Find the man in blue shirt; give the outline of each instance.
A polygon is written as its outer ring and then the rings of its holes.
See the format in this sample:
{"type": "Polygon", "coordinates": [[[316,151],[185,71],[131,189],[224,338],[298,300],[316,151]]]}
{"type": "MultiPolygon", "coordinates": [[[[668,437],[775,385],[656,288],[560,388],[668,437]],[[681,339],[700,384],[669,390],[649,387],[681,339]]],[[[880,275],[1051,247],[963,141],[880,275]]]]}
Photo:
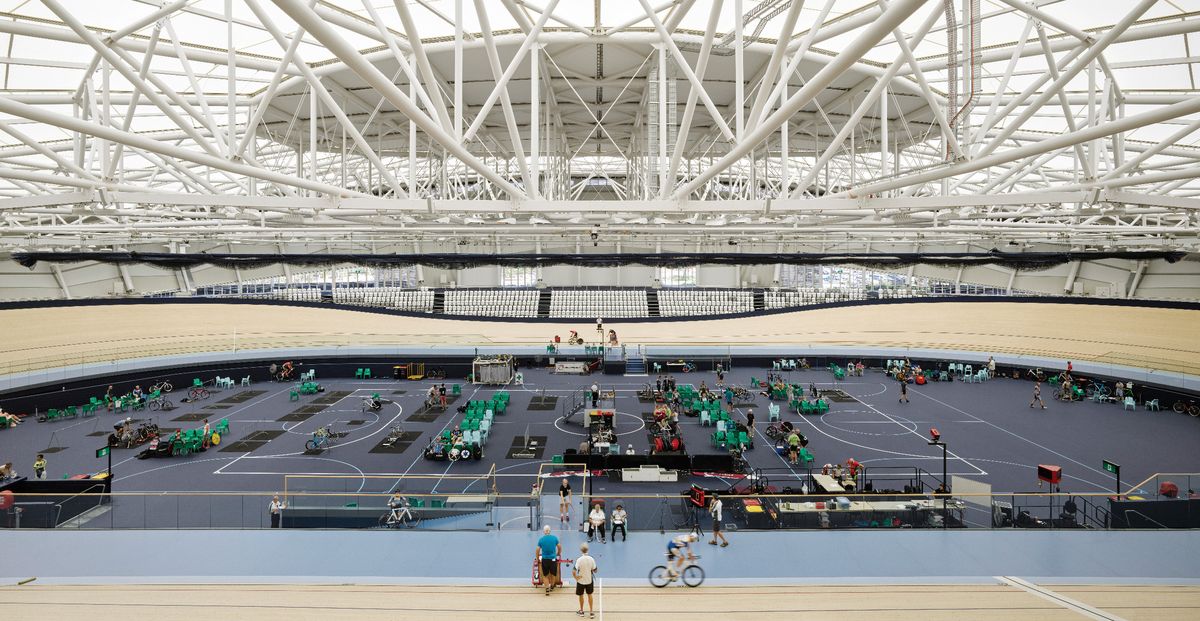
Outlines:
{"type": "Polygon", "coordinates": [[[543,535],[538,541],[535,550],[535,559],[540,562],[540,573],[541,585],[545,587],[545,594],[548,595],[558,583],[558,562],[561,552],[561,546],[558,538],[551,534],[551,527],[547,524],[543,529],[543,535]]]}

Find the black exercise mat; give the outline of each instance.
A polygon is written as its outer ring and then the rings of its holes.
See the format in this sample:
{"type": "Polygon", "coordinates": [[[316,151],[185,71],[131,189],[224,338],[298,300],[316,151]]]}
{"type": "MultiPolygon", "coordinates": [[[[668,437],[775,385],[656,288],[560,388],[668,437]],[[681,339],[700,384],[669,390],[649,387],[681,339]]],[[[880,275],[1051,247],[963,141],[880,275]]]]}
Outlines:
{"type": "Polygon", "coordinates": [[[549,396],[535,395],[531,400],[527,408],[529,411],[550,411],[556,409],[558,397],[556,396],[549,396]]]}
{"type": "Polygon", "coordinates": [[[226,410],[231,408],[234,406],[231,404],[215,404],[211,405],[205,406],[201,409],[208,410],[226,410]]]}
{"type": "Polygon", "coordinates": [[[823,389],[818,391],[819,395],[831,402],[843,403],[852,402],[857,402],[857,399],[839,389],[823,389]]]}
{"type": "Polygon", "coordinates": [[[360,419],[356,419],[352,420],[348,420],[346,424],[350,426],[356,426],[364,424],[367,421],[360,419]]]}
{"type": "Polygon", "coordinates": [[[323,394],[312,401],[313,404],[326,405],[332,405],[344,398],[352,394],[352,391],[334,391],[323,394]]]}
{"type": "Polygon", "coordinates": [[[267,393],[267,391],[259,390],[247,390],[222,399],[217,403],[239,404],[267,393]]]}
{"type": "Polygon", "coordinates": [[[67,449],[70,447],[49,447],[40,450],[39,453],[56,453],[67,449]]]}
{"type": "Polygon", "coordinates": [[[227,444],[220,449],[220,452],[251,452],[266,445],[269,441],[283,434],[284,430],[260,430],[252,432],[245,437],[238,441],[227,444]]]}
{"type": "Polygon", "coordinates": [[[176,422],[198,422],[210,417],[210,414],[202,412],[194,412],[192,413],[184,414],[178,417],[171,419],[176,422]]]}
{"type": "Polygon", "coordinates": [[[412,415],[406,420],[410,422],[429,423],[436,421],[444,412],[435,411],[418,411],[418,413],[412,415]]]}
{"type": "Polygon", "coordinates": [[[405,431],[389,446],[385,446],[389,439],[390,434],[381,439],[379,443],[368,452],[370,453],[399,454],[404,452],[409,449],[414,442],[420,437],[421,432],[417,431],[405,431]]]}
{"type": "Polygon", "coordinates": [[[408,393],[408,391],[406,390],[394,390],[390,392],[390,394],[395,395],[404,395],[408,393]]]}
{"type": "Polygon", "coordinates": [[[529,439],[531,444],[536,442],[536,446],[528,449],[525,445],[523,436],[514,437],[512,444],[507,453],[507,459],[528,459],[541,460],[544,452],[547,439],[547,436],[533,436],[531,435],[529,439]]]}
{"type": "Polygon", "coordinates": [[[302,406],[291,412],[277,419],[277,422],[299,422],[304,421],[316,414],[324,410],[326,406],[322,405],[309,405],[302,406]]]}
{"type": "Polygon", "coordinates": [[[88,434],[87,433],[88,437],[101,437],[105,436],[110,435],[111,431],[96,431],[88,434]]]}

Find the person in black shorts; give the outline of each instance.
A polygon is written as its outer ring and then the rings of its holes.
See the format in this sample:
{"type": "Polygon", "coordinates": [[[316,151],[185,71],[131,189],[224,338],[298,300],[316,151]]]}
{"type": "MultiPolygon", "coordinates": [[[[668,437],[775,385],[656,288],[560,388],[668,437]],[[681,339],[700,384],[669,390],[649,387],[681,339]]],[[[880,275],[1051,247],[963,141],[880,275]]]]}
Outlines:
{"type": "Polygon", "coordinates": [[[564,477],[561,481],[559,492],[560,496],[560,521],[564,523],[568,521],[571,498],[571,488],[568,479],[564,477]]]}
{"type": "Polygon", "coordinates": [[[590,617],[594,619],[595,615],[592,595],[594,590],[594,574],[598,571],[595,559],[588,554],[589,547],[587,543],[581,543],[580,548],[581,553],[575,563],[571,573],[576,582],[576,594],[579,600],[579,608],[576,616],[584,616],[583,606],[585,593],[587,595],[590,617]]]}
{"type": "Polygon", "coordinates": [[[900,397],[898,402],[902,402],[906,403],[909,402],[907,387],[907,381],[902,377],[900,380],[900,397]]]}
{"type": "Polygon", "coordinates": [[[709,545],[718,545],[719,538],[721,547],[727,547],[729,544],[721,529],[723,515],[723,504],[718,495],[714,492],[709,509],[711,515],[713,519],[712,526],[713,539],[709,541],[709,545]]]}

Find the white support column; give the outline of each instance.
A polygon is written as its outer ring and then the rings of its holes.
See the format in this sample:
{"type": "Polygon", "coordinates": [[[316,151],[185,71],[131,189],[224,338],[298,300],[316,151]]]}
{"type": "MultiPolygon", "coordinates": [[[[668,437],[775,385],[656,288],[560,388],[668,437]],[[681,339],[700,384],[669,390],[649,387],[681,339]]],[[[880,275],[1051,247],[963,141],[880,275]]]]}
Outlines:
{"type": "Polygon", "coordinates": [[[1125,296],[1128,299],[1133,298],[1135,294],[1146,269],[1148,262],[1144,260],[1138,260],[1137,267],[1133,275],[1129,288],[1125,296]]]}
{"type": "Polygon", "coordinates": [[[666,153],[668,134],[667,123],[668,119],[667,110],[667,79],[666,74],[667,68],[665,44],[660,44],[655,46],[657,50],[658,61],[657,84],[658,99],[655,112],[658,117],[658,152],[654,154],[656,165],[659,171],[659,180],[660,196],[665,199],[668,189],[668,169],[666,153]]]}
{"type": "Polygon", "coordinates": [[[56,281],[60,288],[65,299],[70,300],[73,298],[66,280],[57,263],[51,264],[51,269],[56,281]]]}
{"type": "Polygon", "coordinates": [[[463,41],[464,33],[463,18],[463,0],[455,0],[455,10],[454,19],[455,23],[454,54],[454,131],[457,138],[461,141],[463,133],[463,41]]]}
{"type": "Polygon", "coordinates": [[[888,176],[889,116],[888,105],[889,107],[889,95],[887,86],[885,85],[882,90],[880,98],[880,110],[879,114],[880,120],[879,138],[880,148],[879,150],[880,158],[879,177],[888,176]]]}
{"type": "Polygon", "coordinates": [[[531,116],[530,125],[530,196],[535,199],[539,198],[540,172],[540,117],[540,85],[539,66],[541,51],[541,44],[535,41],[530,52],[530,112],[531,116]]]}
{"type": "Polygon", "coordinates": [[[317,173],[317,123],[318,105],[316,92],[318,88],[324,88],[318,83],[310,84],[309,95],[309,176],[309,180],[315,182],[317,173]]]}
{"type": "Polygon", "coordinates": [[[735,37],[734,41],[735,85],[734,103],[735,111],[735,133],[738,143],[742,142],[744,137],[744,58],[743,37],[744,21],[743,0],[734,0],[734,9],[735,13],[734,26],[735,37]]]}
{"type": "Polygon", "coordinates": [[[1063,288],[1065,294],[1069,294],[1073,291],[1074,285],[1081,266],[1081,261],[1072,261],[1069,272],[1065,280],[1063,288]]]}
{"type": "MultiPolygon", "coordinates": [[[[418,198],[417,187],[417,175],[416,164],[417,142],[417,127],[415,121],[410,118],[408,126],[408,136],[409,140],[408,149],[408,198],[413,199],[418,198]]],[[[415,93],[417,86],[414,81],[410,81],[409,86],[409,92],[410,98],[415,97],[415,93]]]]}
{"type": "MultiPolygon", "coordinates": [[[[236,58],[236,48],[233,37],[234,24],[233,11],[233,0],[225,0],[225,16],[227,28],[227,64],[226,68],[227,86],[227,127],[228,135],[227,144],[231,150],[237,144],[236,103],[237,90],[236,85],[236,75],[237,71],[236,58]]],[[[197,93],[198,97],[203,97],[204,93],[197,93]]],[[[229,157],[233,157],[232,151],[229,157]]]]}
{"type": "MultiPolygon", "coordinates": [[[[789,151],[790,121],[786,118],[781,126],[780,135],[780,188],[776,195],[781,198],[787,197],[789,193],[790,172],[789,151]]],[[[780,77],[783,83],[780,92],[779,105],[781,106],[786,102],[787,96],[787,87],[788,75],[784,75],[780,77]]],[[[779,266],[777,263],[776,267],[778,271],[779,266]]],[[[778,280],[778,273],[775,278],[778,280]]]]}

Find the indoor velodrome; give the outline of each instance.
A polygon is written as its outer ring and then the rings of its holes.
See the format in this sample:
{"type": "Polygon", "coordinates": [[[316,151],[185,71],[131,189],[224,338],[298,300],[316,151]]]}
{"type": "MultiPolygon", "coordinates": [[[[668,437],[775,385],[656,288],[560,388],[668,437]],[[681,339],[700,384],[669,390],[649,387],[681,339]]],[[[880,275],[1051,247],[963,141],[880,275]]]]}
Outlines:
{"type": "Polygon", "coordinates": [[[1200,618],[1200,112],[1200,0],[542,0],[98,0],[0,0],[0,474],[0,618],[23,619],[594,619],[1031,620],[1180,621],[1200,618]]]}

